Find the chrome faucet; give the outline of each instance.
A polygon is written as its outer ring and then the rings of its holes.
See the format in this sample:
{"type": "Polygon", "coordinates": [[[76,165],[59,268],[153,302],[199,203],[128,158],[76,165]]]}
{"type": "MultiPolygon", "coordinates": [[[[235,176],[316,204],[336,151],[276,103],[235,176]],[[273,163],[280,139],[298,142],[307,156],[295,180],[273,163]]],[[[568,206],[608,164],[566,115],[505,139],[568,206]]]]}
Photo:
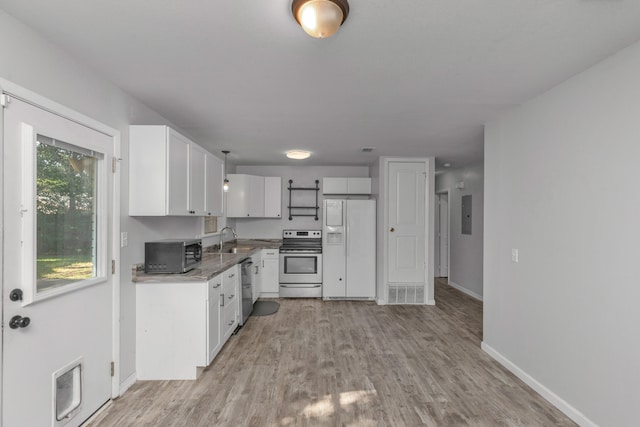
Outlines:
{"type": "Polygon", "coordinates": [[[219,249],[219,253],[222,253],[224,241],[223,234],[224,236],[224,231],[228,229],[233,233],[234,238],[236,238],[237,240],[238,237],[235,231],[232,227],[228,226],[225,226],[220,232],[219,249]]]}

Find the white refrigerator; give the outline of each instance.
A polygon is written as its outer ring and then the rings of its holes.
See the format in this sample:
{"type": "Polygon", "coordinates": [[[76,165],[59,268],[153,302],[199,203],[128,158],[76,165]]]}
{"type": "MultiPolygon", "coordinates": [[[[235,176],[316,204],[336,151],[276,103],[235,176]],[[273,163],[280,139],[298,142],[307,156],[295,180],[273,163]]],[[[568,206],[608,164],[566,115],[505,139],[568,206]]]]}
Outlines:
{"type": "Polygon", "coordinates": [[[323,298],[370,299],[375,299],[376,293],[376,205],[374,200],[326,199],[323,205],[323,298]]]}

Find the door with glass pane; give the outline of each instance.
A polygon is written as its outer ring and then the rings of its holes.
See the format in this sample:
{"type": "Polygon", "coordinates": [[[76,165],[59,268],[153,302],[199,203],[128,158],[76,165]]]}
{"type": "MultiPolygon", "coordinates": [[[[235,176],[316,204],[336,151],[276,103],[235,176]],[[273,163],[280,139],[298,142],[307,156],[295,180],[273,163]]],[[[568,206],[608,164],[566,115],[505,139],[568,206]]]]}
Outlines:
{"type": "Polygon", "coordinates": [[[4,110],[3,209],[4,242],[3,251],[2,426],[77,426],[108,400],[111,394],[112,316],[111,270],[112,184],[111,167],[113,140],[108,136],[14,98],[4,110]]]}

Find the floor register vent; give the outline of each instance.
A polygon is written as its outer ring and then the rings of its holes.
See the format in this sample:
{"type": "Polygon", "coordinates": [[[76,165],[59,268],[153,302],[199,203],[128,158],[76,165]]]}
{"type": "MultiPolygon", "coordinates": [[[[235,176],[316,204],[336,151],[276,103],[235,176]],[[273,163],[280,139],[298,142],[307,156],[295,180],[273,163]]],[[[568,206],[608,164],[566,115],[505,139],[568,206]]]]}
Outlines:
{"type": "Polygon", "coordinates": [[[387,304],[425,304],[425,289],[423,285],[415,286],[417,285],[388,285],[388,293],[387,304]]]}

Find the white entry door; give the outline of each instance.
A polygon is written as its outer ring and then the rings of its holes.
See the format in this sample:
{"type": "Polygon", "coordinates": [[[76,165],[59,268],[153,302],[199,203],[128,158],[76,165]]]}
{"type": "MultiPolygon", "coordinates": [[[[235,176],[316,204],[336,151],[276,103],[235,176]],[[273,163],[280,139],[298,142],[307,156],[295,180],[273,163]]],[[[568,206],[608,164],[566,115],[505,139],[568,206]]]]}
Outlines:
{"type": "Polygon", "coordinates": [[[388,167],[389,209],[388,239],[389,243],[388,266],[389,275],[388,280],[392,283],[425,283],[426,258],[425,249],[425,206],[426,166],[425,162],[390,162],[388,167]]]}
{"type": "Polygon", "coordinates": [[[111,398],[112,325],[111,254],[112,200],[113,180],[111,170],[113,142],[110,137],[14,98],[4,110],[3,207],[3,239],[2,426],[77,426],[111,398]]]}

